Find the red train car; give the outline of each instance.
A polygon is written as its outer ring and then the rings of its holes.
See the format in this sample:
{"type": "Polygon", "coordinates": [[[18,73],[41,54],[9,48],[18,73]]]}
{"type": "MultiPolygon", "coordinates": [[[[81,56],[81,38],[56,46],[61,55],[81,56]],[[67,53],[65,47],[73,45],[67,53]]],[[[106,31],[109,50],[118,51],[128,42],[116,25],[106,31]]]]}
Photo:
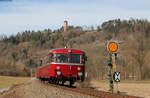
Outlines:
{"type": "Polygon", "coordinates": [[[67,81],[69,81],[71,87],[74,83],[74,82],[79,81],[79,80],[84,81],[85,68],[85,64],[87,57],[85,56],[85,52],[81,50],[74,49],[68,48],[59,48],[61,49],[57,49],[49,50],[51,51],[40,59],[40,65],[37,69],[36,74],[37,78],[39,78],[41,80],[46,80],[55,83],[60,83],[64,84],[67,81]]]}

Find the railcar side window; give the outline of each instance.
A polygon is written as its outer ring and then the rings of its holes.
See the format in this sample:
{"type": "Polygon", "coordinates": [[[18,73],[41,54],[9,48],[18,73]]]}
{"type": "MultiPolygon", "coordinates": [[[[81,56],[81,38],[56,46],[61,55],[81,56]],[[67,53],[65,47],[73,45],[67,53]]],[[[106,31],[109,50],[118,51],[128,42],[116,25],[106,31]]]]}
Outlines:
{"type": "Polygon", "coordinates": [[[39,60],[38,65],[38,66],[42,66],[42,60],[39,60]]]}
{"type": "Polygon", "coordinates": [[[43,65],[47,64],[46,63],[46,57],[44,57],[44,60],[43,65]]]}
{"type": "Polygon", "coordinates": [[[49,55],[49,62],[54,62],[54,57],[52,53],[50,54],[49,55]]]}
{"type": "Polygon", "coordinates": [[[42,60],[42,65],[44,65],[45,64],[44,57],[42,60]]]}
{"type": "Polygon", "coordinates": [[[50,55],[46,56],[46,64],[50,63],[49,62],[49,56],[50,55]]]}

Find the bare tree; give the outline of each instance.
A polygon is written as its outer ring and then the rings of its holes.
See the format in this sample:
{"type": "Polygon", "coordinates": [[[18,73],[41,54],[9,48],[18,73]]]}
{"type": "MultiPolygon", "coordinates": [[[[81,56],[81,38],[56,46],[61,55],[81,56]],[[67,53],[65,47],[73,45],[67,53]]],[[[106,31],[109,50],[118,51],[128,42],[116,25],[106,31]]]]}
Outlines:
{"type": "Polygon", "coordinates": [[[135,37],[134,35],[135,40],[134,41],[134,51],[132,52],[132,56],[135,60],[137,63],[139,70],[139,79],[143,79],[143,69],[145,65],[145,59],[147,47],[147,39],[146,38],[142,33],[138,33],[135,37]]]}

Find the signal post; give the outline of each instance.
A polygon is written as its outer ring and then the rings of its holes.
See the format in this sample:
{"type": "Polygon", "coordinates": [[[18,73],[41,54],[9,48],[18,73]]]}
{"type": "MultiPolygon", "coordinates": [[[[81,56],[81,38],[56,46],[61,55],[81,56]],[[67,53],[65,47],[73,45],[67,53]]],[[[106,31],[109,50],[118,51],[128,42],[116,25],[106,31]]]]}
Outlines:
{"type": "Polygon", "coordinates": [[[120,82],[120,72],[116,72],[117,70],[117,60],[118,56],[117,58],[118,52],[118,50],[119,46],[117,41],[111,41],[107,43],[107,50],[109,54],[108,61],[107,59],[108,65],[108,72],[109,86],[109,91],[113,92],[114,90],[114,82],[116,82],[117,86],[117,92],[119,92],[118,89],[118,82],[120,82]]]}

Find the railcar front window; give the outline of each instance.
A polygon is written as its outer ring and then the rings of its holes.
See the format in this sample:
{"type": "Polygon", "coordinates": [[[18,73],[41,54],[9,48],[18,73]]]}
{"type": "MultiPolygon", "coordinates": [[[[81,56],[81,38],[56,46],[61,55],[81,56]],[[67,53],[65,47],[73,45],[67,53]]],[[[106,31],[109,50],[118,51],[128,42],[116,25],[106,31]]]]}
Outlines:
{"type": "Polygon", "coordinates": [[[72,54],[64,53],[57,53],[53,56],[55,57],[55,62],[60,63],[81,63],[81,54],[74,54],[70,53],[72,54]]]}
{"type": "Polygon", "coordinates": [[[69,54],[64,53],[56,53],[55,57],[56,55],[55,59],[56,57],[56,62],[61,63],[68,63],[69,58],[68,55],[69,54]]]}
{"type": "Polygon", "coordinates": [[[79,54],[70,54],[70,63],[80,63],[81,57],[81,55],[79,54]]]}

